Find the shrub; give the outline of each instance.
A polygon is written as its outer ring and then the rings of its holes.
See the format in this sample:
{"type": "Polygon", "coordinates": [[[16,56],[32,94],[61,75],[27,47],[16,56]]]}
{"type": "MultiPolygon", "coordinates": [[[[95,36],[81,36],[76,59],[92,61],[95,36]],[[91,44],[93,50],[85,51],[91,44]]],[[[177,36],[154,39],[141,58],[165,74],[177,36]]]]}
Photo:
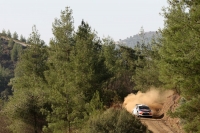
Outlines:
{"type": "Polygon", "coordinates": [[[147,129],[147,127],[143,125],[142,124],[138,119],[133,116],[124,109],[109,109],[104,112],[95,116],[91,117],[88,122],[87,126],[84,130],[83,132],[92,133],[145,133],[149,132],[147,129]]]}

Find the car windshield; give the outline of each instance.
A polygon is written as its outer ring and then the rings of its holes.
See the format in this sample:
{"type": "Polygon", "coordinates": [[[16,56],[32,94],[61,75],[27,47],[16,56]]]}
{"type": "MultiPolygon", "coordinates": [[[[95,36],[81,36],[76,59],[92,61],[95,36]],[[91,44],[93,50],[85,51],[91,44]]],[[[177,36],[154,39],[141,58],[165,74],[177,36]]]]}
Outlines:
{"type": "Polygon", "coordinates": [[[145,106],[139,106],[139,109],[149,109],[149,107],[145,106]]]}

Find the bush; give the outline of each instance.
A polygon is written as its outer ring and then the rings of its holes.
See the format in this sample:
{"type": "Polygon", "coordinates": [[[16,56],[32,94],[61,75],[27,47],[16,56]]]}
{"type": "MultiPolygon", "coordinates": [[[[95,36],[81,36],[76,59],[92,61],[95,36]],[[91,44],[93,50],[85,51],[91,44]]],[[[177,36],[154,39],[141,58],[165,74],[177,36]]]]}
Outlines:
{"type": "Polygon", "coordinates": [[[101,114],[99,114],[90,118],[90,119],[87,126],[83,132],[92,133],[145,133],[149,132],[145,126],[137,119],[134,117],[124,109],[108,109],[108,110],[101,114]]]}

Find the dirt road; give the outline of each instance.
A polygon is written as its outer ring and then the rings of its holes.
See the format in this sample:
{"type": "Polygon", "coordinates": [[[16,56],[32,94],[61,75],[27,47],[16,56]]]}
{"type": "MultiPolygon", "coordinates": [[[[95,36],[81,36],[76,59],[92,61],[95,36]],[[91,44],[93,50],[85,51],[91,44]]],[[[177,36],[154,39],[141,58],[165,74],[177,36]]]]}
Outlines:
{"type": "Polygon", "coordinates": [[[177,118],[172,118],[166,114],[168,110],[174,111],[178,104],[178,101],[180,97],[178,94],[174,94],[170,96],[169,96],[164,103],[163,107],[162,108],[158,114],[156,118],[155,116],[152,118],[139,118],[143,124],[147,126],[149,130],[150,130],[154,133],[184,133],[184,132],[180,124],[180,120],[177,118]]]}
{"type": "Polygon", "coordinates": [[[152,131],[154,133],[182,133],[177,131],[176,130],[166,124],[169,123],[165,120],[161,119],[157,119],[151,118],[153,119],[149,118],[140,118],[141,122],[148,127],[148,129],[152,131]]]}

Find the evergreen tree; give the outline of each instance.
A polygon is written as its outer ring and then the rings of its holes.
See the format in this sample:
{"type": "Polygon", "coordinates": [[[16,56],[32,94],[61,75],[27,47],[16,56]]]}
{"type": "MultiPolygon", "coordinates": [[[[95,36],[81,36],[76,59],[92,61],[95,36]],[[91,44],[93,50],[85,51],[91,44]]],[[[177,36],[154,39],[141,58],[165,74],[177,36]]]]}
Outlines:
{"type": "Polygon", "coordinates": [[[91,117],[93,115],[99,115],[97,114],[103,111],[103,104],[102,100],[98,91],[96,91],[93,96],[93,97],[89,103],[86,103],[85,107],[88,114],[89,115],[85,117],[91,117]]]}
{"type": "Polygon", "coordinates": [[[18,56],[17,49],[17,44],[15,43],[11,52],[11,60],[13,61],[17,61],[18,56]]]}
{"type": "Polygon", "coordinates": [[[89,102],[92,98],[95,92],[100,89],[100,85],[102,82],[101,75],[97,74],[102,71],[99,68],[101,64],[99,62],[99,58],[100,48],[101,50],[100,42],[95,34],[91,31],[91,27],[86,23],[83,20],[82,23],[79,27],[77,33],[76,31],[75,40],[75,44],[71,58],[73,64],[74,82],[75,87],[77,88],[84,93],[87,102],[89,102]]]}
{"type": "Polygon", "coordinates": [[[14,38],[12,39],[18,40],[18,35],[16,31],[14,32],[12,37],[14,38]]]}
{"type": "Polygon", "coordinates": [[[10,30],[8,30],[7,33],[7,37],[11,38],[12,36],[10,30]]]}
{"type": "Polygon", "coordinates": [[[0,92],[1,92],[5,89],[7,88],[7,84],[9,79],[10,79],[11,75],[9,70],[7,69],[6,69],[0,65],[0,92]]]}
{"type": "Polygon", "coordinates": [[[2,35],[5,36],[7,36],[5,29],[2,30],[2,35]]]}
{"type": "Polygon", "coordinates": [[[55,19],[55,22],[53,24],[53,30],[54,38],[50,40],[49,57],[48,63],[50,69],[45,74],[48,84],[49,91],[49,95],[48,100],[51,105],[50,110],[46,109],[42,110],[49,116],[47,117],[48,125],[44,129],[45,132],[65,132],[69,131],[73,128],[78,128],[78,125],[80,125],[80,121],[77,121],[81,118],[83,118],[83,110],[80,110],[84,104],[84,100],[82,100],[83,95],[73,88],[70,84],[71,78],[74,74],[71,72],[70,59],[70,55],[73,43],[73,35],[74,29],[73,25],[72,10],[68,7],[63,11],[61,11],[60,19],[55,19]]]}
{"type": "Polygon", "coordinates": [[[116,45],[113,39],[109,37],[108,38],[104,38],[103,40],[102,49],[102,53],[101,51],[102,56],[106,59],[104,59],[104,63],[106,67],[112,75],[116,72],[117,72],[116,67],[116,65],[115,65],[118,58],[117,55],[116,45]]]}
{"type": "MultiPolygon", "coordinates": [[[[102,46],[100,45],[101,43],[95,32],[92,31],[90,26],[86,23],[83,20],[77,31],[74,37],[75,39],[75,44],[71,53],[70,59],[72,68],[71,71],[73,75],[72,74],[71,87],[72,87],[76,90],[78,90],[78,93],[83,94],[84,97],[83,97],[86,104],[91,104],[92,101],[93,103],[93,99],[96,95],[96,92],[99,92],[100,102],[105,105],[105,101],[103,100],[105,93],[103,89],[105,86],[106,80],[111,77],[110,76],[110,75],[107,68],[106,68],[104,63],[105,59],[101,54],[102,50],[102,46]]],[[[83,121],[86,121],[88,117],[94,111],[95,113],[95,109],[89,113],[86,106],[86,114],[85,118],[87,118],[83,121]]],[[[98,103],[97,105],[94,106],[98,106],[98,103]]]]}
{"type": "Polygon", "coordinates": [[[48,68],[46,64],[47,58],[46,46],[44,45],[44,41],[41,40],[38,31],[37,31],[35,26],[33,27],[33,31],[31,34],[29,39],[31,43],[30,44],[24,51],[20,58],[15,70],[15,76],[11,81],[12,86],[14,91],[12,97],[10,98],[5,110],[4,110],[7,116],[10,120],[11,124],[9,127],[13,132],[34,132],[36,133],[41,132],[42,128],[46,122],[45,120],[45,116],[42,114],[41,110],[45,103],[46,90],[44,90],[45,86],[45,80],[44,73],[48,68]]]}
{"type": "Polygon", "coordinates": [[[158,65],[157,64],[160,59],[158,52],[160,47],[159,36],[153,36],[152,40],[150,43],[146,43],[145,38],[145,34],[143,29],[141,29],[140,33],[142,40],[139,42],[138,43],[134,49],[135,49],[138,59],[135,61],[136,65],[135,73],[133,74],[132,79],[133,80],[135,84],[134,89],[144,91],[148,90],[151,87],[160,87],[162,84],[162,82],[160,82],[159,77],[158,65]]]}
{"type": "Polygon", "coordinates": [[[115,87],[113,88],[116,88],[118,93],[120,97],[120,100],[124,100],[124,97],[128,95],[129,93],[133,91],[134,83],[131,79],[133,74],[134,74],[136,65],[135,61],[138,59],[137,55],[135,50],[126,46],[120,45],[119,46],[119,50],[118,48],[117,54],[118,58],[116,62],[117,70],[117,72],[115,74],[115,87]]]}
{"type": "Polygon", "coordinates": [[[112,103],[116,103],[122,101],[123,101],[124,97],[128,95],[132,91],[134,83],[135,82],[131,81],[131,77],[133,74],[135,69],[136,63],[135,65],[135,60],[137,60],[137,56],[134,49],[121,45],[116,45],[113,40],[109,38],[105,38],[104,40],[103,38],[102,54],[104,58],[104,64],[106,68],[108,71],[109,76],[104,85],[103,90],[103,99],[107,106],[111,106],[112,103]]]}
{"type": "Polygon", "coordinates": [[[161,60],[160,63],[160,71],[161,75],[160,79],[170,88],[172,88],[180,90],[182,95],[187,99],[189,99],[193,96],[198,95],[200,92],[198,80],[199,78],[198,73],[200,72],[198,67],[199,61],[199,46],[200,41],[199,37],[198,26],[196,23],[196,18],[199,14],[198,10],[199,3],[195,1],[189,4],[193,4],[190,6],[183,1],[178,2],[174,1],[171,1],[171,8],[164,12],[164,15],[166,19],[165,23],[165,27],[162,31],[162,47],[160,51],[161,60]],[[186,10],[186,6],[190,7],[189,14],[186,10]]]}
{"type": "Polygon", "coordinates": [[[103,39],[101,55],[100,54],[100,58],[103,58],[104,66],[107,70],[108,71],[103,73],[106,74],[107,72],[107,79],[105,83],[103,84],[102,89],[102,100],[104,104],[105,105],[109,107],[110,105],[111,107],[112,102],[116,100],[118,101],[120,99],[115,99],[118,98],[118,94],[119,95],[116,91],[118,87],[115,86],[115,82],[116,80],[115,76],[117,76],[117,74],[116,74],[118,71],[119,70],[117,65],[116,64],[116,63],[118,59],[118,48],[117,50],[116,45],[113,39],[109,37],[103,39]]]}
{"type": "Polygon", "coordinates": [[[13,47],[15,43],[13,40],[14,39],[10,39],[8,43],[8,47],[10,48],[14,48],[13,47]]]}
{"type": "Polygon", "coordinates": [[[190,132],[199,133],[200,129],[199,121],[200,115],[200,109],[199,111],[200,107],[199,101],[200,99],[200,95],[196,96],[198,97],[193,97],[191,100],[187,101],[183,98],[180,100],[180,105],[182,105],[178,107],[175,112],[169,112],[169,113],[172,117],[172,118],[176,117],[181,118],[181,124],[184,125],[184,128],[186,132],[190,132]],[[188,115],[189,114],[191,115],[188,115]]]}
{"type": "MultiPolygon", "coordinates": [[[[19,58],[22,51],[22,45],[20,44],[15,43],[11,51],[11,60],[13,61],[17,61],[18,57],[19,58]]],[[[12,42],[11,41],[11,43],[12,43],[12,42]]]]}
{"type": "Polygon", "coordinates": [[[197,110],[199,110],[199,106],[196,104],[199,99],[200,89],[200,67],[199,69],[200,61],[200,33],[199,29],[200,27],[199,23],[200,11],[200,3],[198,0],[188,1],[182,0],[178,1],[174,0],[169,0],[169,6],[170,7],[163,9],[163,15],[165,18],[165,23],[164,28],[162,31],[162,46],[159,52],[161,59],[159,63],[160,77],[161,81],[165,83],[167,88],[172,88],[178,91],[185,100],[185,103],[180,105],[179,109],[174,113],[175,116],[180,118],[185,121],[185,128],[187,132],[199,132],[200,130],[199,126],[195,126],[199,124],[198,118],[199,120],[199,115],[197,110]],[[186,116],[185,114],[192,114],[186,116]]]}
{"type": "Polygon", "coordinates": [[[2,55],[3,51],[3,42],[0,38],[0,57],[2,55]]]}
{"type": "Polygon", "coordinates": [[[22,42],[26,42],[26,40],[21,34],[20,36],[20,41],[22,42]]]}

